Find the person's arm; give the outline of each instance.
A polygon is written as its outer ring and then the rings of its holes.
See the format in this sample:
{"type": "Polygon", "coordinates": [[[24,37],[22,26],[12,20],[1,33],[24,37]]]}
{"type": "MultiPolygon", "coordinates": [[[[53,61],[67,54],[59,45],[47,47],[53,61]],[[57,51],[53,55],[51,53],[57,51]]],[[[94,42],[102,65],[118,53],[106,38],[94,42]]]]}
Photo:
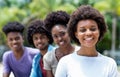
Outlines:
{"type": "Polygon", "coordinates": [[[112,60],[110,64],[113,64],[111,66],[113,67],[110,67],[109,77],[118,77],[118,73],[117,66],[116,62],[113,60],[113,62],[112,60]]]}
{"type": "Polygon", "coordinates": [[[3,73],[3,77],[9,77],[10,73],[3,73]]]}
{"type": "Polygon", "coordinates": [[[54,77],[54,74],[53,74],[51,65],[52,63],[51,53],[48,52],[44,55],[43,60],[44,64],[44,68],[46,71],[47,77],[54,77]]]}
{"type": "Polygon", "coordinates": [[[42,74],[40,70],[38,70],[39,66],[38,68],[39,64],[38,62],[39,58],[38,60],[39,57],[36,55],[33,59],[31,72],[30,75],[30,77],[38,77],[37,71],[38,72],[40,72],[39,77],[42,77],[42,74]]]}
{"type": "Polygon", "coordinates": [[[54,77],[54,76],[51,70],[46,70],[47,76],[48,77],[54,77]]]}
{"type": "Polygon", "coordinates": [[[10,75],[10,71],[11,71],[9,66],[8,57],[9,59],[8,55],[10,55],[8,53],[4,53],[2,62],[3,64],[3,77],[9,77],[10,75]]]}
{"type": "Polygon", "coordinates": [[[32,67],[30,75],[30,77],[36,77],[35,63],[33,58],[33,60],[32,67]]]}

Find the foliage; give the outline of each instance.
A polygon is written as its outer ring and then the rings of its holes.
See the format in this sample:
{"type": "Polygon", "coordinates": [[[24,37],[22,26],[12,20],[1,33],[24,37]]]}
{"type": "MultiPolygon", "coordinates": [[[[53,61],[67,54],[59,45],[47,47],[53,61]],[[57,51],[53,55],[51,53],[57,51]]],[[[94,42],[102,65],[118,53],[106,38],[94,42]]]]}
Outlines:
{"type": "MultiPolygon", "coordinates": [[[[118,0],[86,0],[0,0],[0,34],[4,36],[0,36],[0,44],[5,44],[5,39],[4,35],[3,35],[1,30],[2,28],[7,22],[12,21],[19,21],[23,23],[26,27],[27,29],[27,25],[33,20],[37,18],[41,19],[45,20],[44,19],[48,13],[53,12],[51,11],[63,10],[67,11],[70,15],[78,6],[88,4],[94,7],[100,11],[100,12],[104,14],[106,22],[107,22],[109,30],[108,31],[106,34],[104,39],[98,45],[98,50],[100,50],[102,51],[106,49],[110,50],[111,48],[112,26],[112,19],[115,15],[117,19],[117,28],[116,37],[117,35],[116,41],[117,39],[116,45],[116,49],[120,49],[120,22],[119,24],[120,18],[120,1],[118,0]]],[[[28,45],[27,41],[25,41],[25,44],[28,45]]],[[[26,31],[25,34],[26,36],[26,31]]]]}

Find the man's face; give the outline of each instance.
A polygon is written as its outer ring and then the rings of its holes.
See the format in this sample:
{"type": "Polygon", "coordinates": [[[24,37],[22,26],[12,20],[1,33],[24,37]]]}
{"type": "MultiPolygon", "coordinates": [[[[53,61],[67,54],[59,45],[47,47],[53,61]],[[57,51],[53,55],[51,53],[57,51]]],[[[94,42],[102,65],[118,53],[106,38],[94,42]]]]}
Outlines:
{"type": "Polygon", "coordinates": [[[48,37],[44,34],[36,33],[34,34],[33,35],[33,40],[34,46],[40,50],[46,50],[48,46],[49,42],[49,41],[48,37]]]}
{"type": "Polygon", "coordinates": [[[7,34],[7,42],[8,46],[12,49],[10,50],[17,51],[21,50],[21,49],[23,45],[24,39],[23,41],[23,36],[18,32],[11,32],[7,34]]]}

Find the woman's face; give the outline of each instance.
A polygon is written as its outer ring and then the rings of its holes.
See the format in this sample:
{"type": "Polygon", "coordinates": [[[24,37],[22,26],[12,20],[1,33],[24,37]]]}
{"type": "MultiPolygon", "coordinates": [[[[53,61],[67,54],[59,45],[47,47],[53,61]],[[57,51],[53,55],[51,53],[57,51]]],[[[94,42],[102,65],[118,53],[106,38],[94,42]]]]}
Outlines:
{"type": "Polygon", "coordinates": [[[95,46],[98,41],[100,35],[100,31],[99,31],[97,23],[93,20],[88,19],[86,20],[82,20],[78,22],[77,26],[77,30],[75,34],[77,39],[78,39],[81,45],[81,46],[88,47],[95,47],[95,46]]]}
{"type": "Polygon", "coordinates": [[[62,46],[65,47],[69,44],[70,44],[70,37],[68,35],[66,27],[65,27],[62,25],[55,25],[52,29],[51,31],[54,42],[59,46],[62,47],[62,46]]]}

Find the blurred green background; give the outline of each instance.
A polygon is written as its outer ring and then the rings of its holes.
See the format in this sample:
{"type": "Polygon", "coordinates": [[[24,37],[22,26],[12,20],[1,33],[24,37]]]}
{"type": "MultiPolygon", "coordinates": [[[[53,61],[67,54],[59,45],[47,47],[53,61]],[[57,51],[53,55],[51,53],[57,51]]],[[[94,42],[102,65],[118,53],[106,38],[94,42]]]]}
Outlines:
{"type": "MultiPolygon", "coordinates": [[[[105,35],[104,39],[97,45],[97,48],[99,52],[108,56],[114,57],[117,62],[118,65],[120,65],[120,0],[0,0],[0,54],[1,56],[6,49],[7,49],[6,46],[5,36],[2,32],[2,28],[7,22],[12,21],[19,21],[23,24],[24,24],[26,28],[31,21],[35,19],[44,19],[49,12],[59,10],[64,10],[68,13],[71,14],[75,9],[81,5],[85,5],[88,4],[99,10],[104,16],[108,26],[108,31],[105,35]]],[[[28,43],[25,38],[25,45],[28,46],[30,45],[28,43]]],[[[26,31],[24,32],[25,36],[26,36],[26,31]]]]}

